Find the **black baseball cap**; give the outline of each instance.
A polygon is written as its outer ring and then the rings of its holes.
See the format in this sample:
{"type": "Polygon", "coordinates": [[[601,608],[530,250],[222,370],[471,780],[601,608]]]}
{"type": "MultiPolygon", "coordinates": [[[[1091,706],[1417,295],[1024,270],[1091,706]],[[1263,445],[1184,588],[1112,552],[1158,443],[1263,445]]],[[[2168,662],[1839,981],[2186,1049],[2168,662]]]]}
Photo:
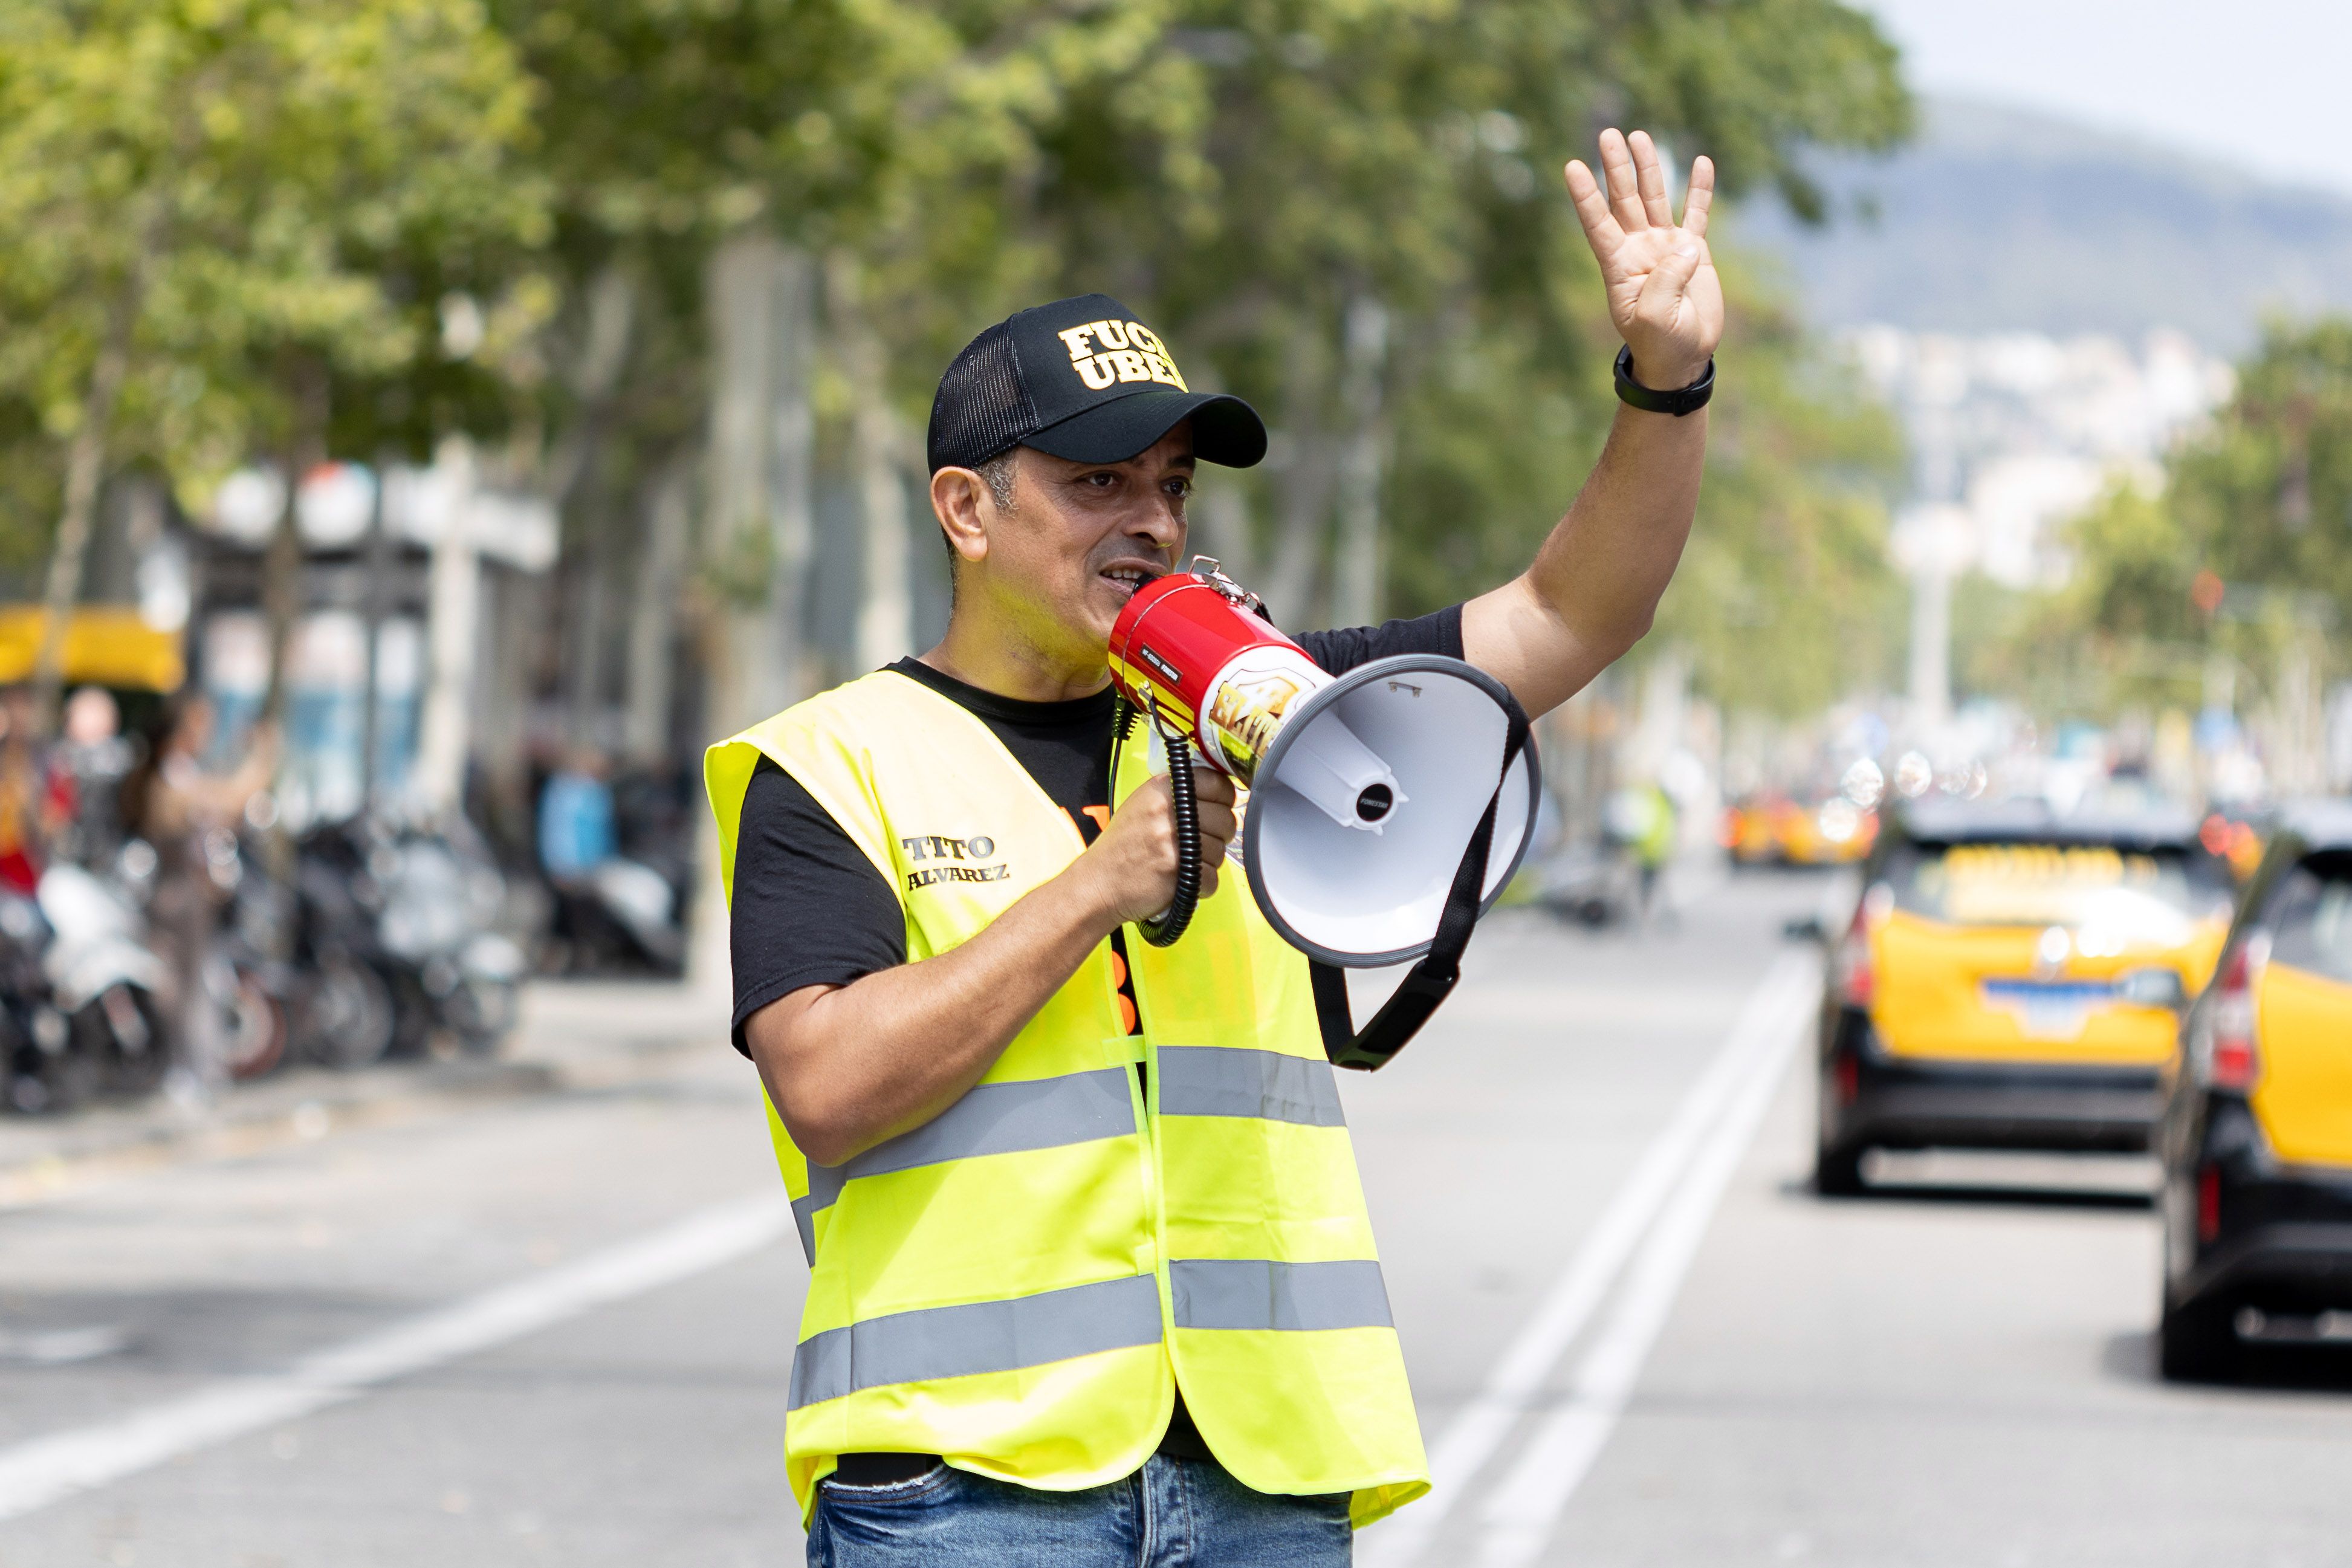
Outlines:
{"type": "Polygon", "coordinates": [[[926,441],[929,468],[974,468],[1024,444],[1075,462],[1121,462],[1149,448],[1180,422],[1191,417],[1196,458],[1238,468],[1257,464],[1266,452],[1267,434],[1256,412],[1240,397],[1191,392],[1164,342],[1118,300],[1090,293],[1025,310],[985,330],[961,352],[940,381],[926,441]]]}

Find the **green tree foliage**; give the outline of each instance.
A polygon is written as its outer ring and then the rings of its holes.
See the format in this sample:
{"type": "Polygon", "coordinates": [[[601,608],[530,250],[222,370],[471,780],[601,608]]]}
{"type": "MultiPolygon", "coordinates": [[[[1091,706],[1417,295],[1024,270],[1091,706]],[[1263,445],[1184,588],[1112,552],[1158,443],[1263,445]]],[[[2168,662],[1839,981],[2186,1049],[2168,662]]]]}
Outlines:
{"type": "Polygon", "coordinates": [[[453,258],[485,238],[530,240],[543,225],[533,186],[510,163],[531,130],[532,96],[504,43],[463,0],[0,0],[0,277],[9,330],[0,349],[0,384],[37,406],[48,431],[64,437],[80,424],[93,369],[112,329],[131,352],[115,443],[119,458],[150,458],[193,479],[217,472],[290,421],[278,369],[286,353],[303,350],[355,371],[384,371],[422,350],[420,325],[387,258],[417,252],[453,258]]]}
{"type": "MultiPolygon", "coordinates": [[[[542,225],[532,187],[509,163],[530,128],[531,94],[503,41],[466,0],[0,0],[0,390],[31,408],[62,449],[61,500],[45,598],[53,611],[36,679],[53,697],[66,609],[76,600],[99,485],[106,468],[143,458],[195,490],[259,445],[302,463],[324,456],[333,374],[383,375],[420,353],[415,304],[401,300],[397,257],[459,257],[484,237],[532,243],[542,225]]],[[[284,523],[269,575],[275,654],[291,620],[295,544],[284,523]]]]}
{"type": "MultiPolygon", "coordinates": [[[[1808,208],[1801,154],[1809,144],[1886,147],[1912,124],[1892,47],[1859,13],[1822,0],[1640,5],[1592,0],[1199,0],[1183,5],[1097,7],[1087,47],[1055,58],[1059,78],[1003,67],[1004,5],[945,6],[962,59],[989,62],[929,95],[945,132],[914,138],[936,162],[902,175],[908,196],[868,215],[877,250],[895,255],[901,395],[918,410],[935,369],[979,321],[1046,294],[1101,288],[1153,314],[1192,373],[1250,397],[1287,438],[1277,451],[1305,464],[1344,431],[1351,415],[1341,341],[1352,301],[1378,299],[1396,320],[1386,371],[1390,609],[1426,608],[1488,585],[1524,563],[1595,453],[1615,405],[1607,386],[1616,341],[1557,170],[1610,121],[1650,126],[1681,152],[1714,153],[1729,192],[1775,185],[1808,208]]],[[[1668,629],[1703,641],[1702,670],[1722,694],[1746,702],[1777,689],[1757,656],[1787,654],[1789,701],[1813,701],[1882,673],[1889,591],[1877,560],[1894,440],[1885,422],[1855,405],[1790,321],[1749,282],[1716,418],[1727,433],[1691,564],[1668,607],[1668,629]]],[[[1324,514],[1285,510],[1283,475],[1250,476],[1265,555],[1276,531],[1326,526],[1324,514]]]]}
{"type": "Polygon", "coordinates": [[[2208,436],[2186,447],[2171,466],[2168,496],[2181,530],[2197,546],[2201,559],[2229,583],[2326,595],[2340,615],[2352,614],[2352,319],[2337,318],[2298,326],[2273,323],[2259,348],[2239,367],[2237,390],[2208,436]]]}
{"type": "Polygon", "coordinates": [[[2026,696],[2053,710],[2105,715],[2128,704],[2195,704],[2209,655],[2218,655],[2259,677],[2286,643],[2352,616],[2352,321],[2335,319],[2296,325],[2275,323],[2239,369],[2236,393],[2208,426],[2168,455],[2158,490],[2118,482],[2069,528],[2074,573],[2063,588],[2042,595],[2003,595],[1980,587],[1962,625],[1964,676],[1973,687],[2026,696]]]}
{"type": "MultiPolygon", "coordinates": [[[[714,246],[755,228],[857,261],[863,310],[884,339],[902,413],[919,425],[938,368],[978,323],[1055,291],[1118,292],[1169,331],[1192,375],[1257,401],[1297,462],[1326,461],[1369,403],[1341,345],[1350,310],[1378,300],[1394,325],[1376,373],[1385,413],[1391,607],[1408,610],[1486,584],[1526,560],[1606,433],[1613,335],[1557,170],[1606,123],[1648,125],[1681,155],[1713,153],[1727,193],[1775,186],[1805,209],[1808,146],[1886,147],[1911,125],[1893,49],[1861,12],[1832,0],[1105,0],[1077,7],[1000,0],[0,0],[0,304],[14,330],[0,346],[0,428],[64,439],[89,420],[109,321],[127,321],[113,462],[152,458],[186,478],[294,438],[305,363],[329,372],[335,446],[347,452],[523,421],[562,494],[583,474],[623,484],[698,437],[707,346],[700,290],[714,246]],[[625,372],[587,374],[614,299],[625,298],[625,372]]],[[[1762,700],[1762,656],[1808,671],[1791,689],[1822,693],[1862,673],[1884,434],[1754,282],[1739,286],[1702,533],[1664,621],[1727,697],[1762,700]]],[[[1265,549],[1303,530],[1319,557],[1331,504],[1278,473],[1248,478],[1265,549]]]]}
{"type": "Polygon", "coordinates": [[[1702,687],[1727,705],[1795,718],[1859,691],[1886,689],[1900,675],[1896,658],[1906,594],[1886,563],[1886,500],[1901,479],[1902,439],[1889,414],[1863,396],[1858,377],[1733,267],[1730,278],[1733,309],[1724,352],[1728,385],[1717,400],[1709,463],[1691,545],[1660,610],[1659,631],[1691,647],[1702,687]]]}

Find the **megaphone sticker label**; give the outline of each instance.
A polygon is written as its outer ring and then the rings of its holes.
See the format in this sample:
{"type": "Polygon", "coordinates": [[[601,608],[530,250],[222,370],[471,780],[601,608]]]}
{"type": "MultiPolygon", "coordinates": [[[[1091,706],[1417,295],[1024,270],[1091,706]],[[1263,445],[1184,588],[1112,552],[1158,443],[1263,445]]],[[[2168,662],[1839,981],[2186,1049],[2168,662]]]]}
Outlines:
{"type": "Polygon", "coordinates": [[[1260,648],[1235,659],[1213,684],[1209,700],[1208,728],[1226,768],[1245,780],[1253,776],[1292,703],[1320,683],[1303,656],[1283,648],[1260,648]]]}

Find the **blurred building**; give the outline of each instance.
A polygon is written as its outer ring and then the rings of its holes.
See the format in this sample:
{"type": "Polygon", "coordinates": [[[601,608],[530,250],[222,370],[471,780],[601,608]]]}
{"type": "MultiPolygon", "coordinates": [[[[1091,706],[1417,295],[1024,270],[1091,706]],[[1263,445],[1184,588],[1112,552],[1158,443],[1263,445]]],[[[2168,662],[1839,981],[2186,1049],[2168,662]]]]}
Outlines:
{"type": "Polygon", "coordinates": [[[1903,422],[1913,453],[1910,502],[1897,521],[1896,550],[1908,566],[1930,557],[1948,574],[1974,571],[2014,588],[2061,586],[2071,569],[2060,528],[2118,477],[2157,481],[2158,460],[2173,441],[2228,398],[2234,384],[2231,366],[2176,331],[2151,331],[2136,345],[2107,335],[2059,339],[2028,331],[1963,337],[1876,325],[1846,335],[1856,363],[1903,422]]]}

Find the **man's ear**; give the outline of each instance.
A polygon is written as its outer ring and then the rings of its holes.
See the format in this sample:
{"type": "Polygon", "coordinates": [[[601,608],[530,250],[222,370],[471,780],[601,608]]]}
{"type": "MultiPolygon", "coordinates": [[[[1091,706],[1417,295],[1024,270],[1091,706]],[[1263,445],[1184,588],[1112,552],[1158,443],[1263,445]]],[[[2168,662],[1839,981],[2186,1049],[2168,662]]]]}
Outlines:
{"type": "Polygon", "coordinates": [[[930,499],[934,512],[954,552],[965,562],[977,563],[984,558],[988,551],[988,529],[996,517],[993,498],[983,477],[971,468],[947,466],[932,473],[930,483],[930,499]]]}

